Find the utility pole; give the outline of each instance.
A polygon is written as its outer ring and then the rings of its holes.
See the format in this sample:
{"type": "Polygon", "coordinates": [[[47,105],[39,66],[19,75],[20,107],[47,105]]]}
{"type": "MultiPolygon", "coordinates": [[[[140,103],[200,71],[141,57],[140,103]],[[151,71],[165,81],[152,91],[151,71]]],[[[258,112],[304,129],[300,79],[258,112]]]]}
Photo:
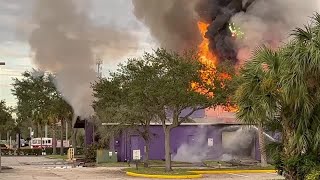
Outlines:
{"type": "Polygon", "coordinates": [[[101,78],[102,76],[102,67],[103,61],[101,59],[97,59],[96,63],[97,67],[97,70],[98,78],[101,78]]]}
{"type": "MultiPolygon", "coordinates": [[[[97,68],[97,74],[99,79],[103,78],[102,77],[102,68],[103,60],[98,58],[96,62],[97,68]]],[[[94,123],[95,118],[92,118],[92,122],[93,120],[92,125],[92,142],[95,143],[95,121],[94,123]]]]}

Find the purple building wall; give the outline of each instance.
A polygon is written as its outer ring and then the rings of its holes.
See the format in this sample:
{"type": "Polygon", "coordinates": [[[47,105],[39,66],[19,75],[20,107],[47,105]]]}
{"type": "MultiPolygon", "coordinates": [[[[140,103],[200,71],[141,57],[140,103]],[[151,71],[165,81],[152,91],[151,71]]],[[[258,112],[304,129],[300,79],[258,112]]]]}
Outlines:
{"type": "MultiPolygon", "coordinates": [[[[88,145],[92,144],[94,141],[93,137],[94,135],[94,126],[93,122],[91,122],[85,119],[81,120],[84,121],[84,127],[76,127],[79,128],[84,128],[85,130],[85,144],[88,145]]],[[[200,118],[205,116],[205,110],[203,109],[196,111],[189,117],[192,118],[200,118]]],[[[189,113],[191,110],[190,108],[186,108],[186,109],[182,111],[180,117],[182,117],[189,113]]],[[[167,117],[171,117],[172,116],[172,112],[168,111],[167,112],[167,117]]],[[[79,120],[80,122],[80,118],[79,116],[79,120]]],[[[163,136],[163,132],[161,132],[162,134],[163,136]]],[[[139,138],[139,142],[141,141],[139,138]]]]}
{"type": "Polygon", "coordinates": [[[85,120],[85,144],[87,145],[91,145],[93,142],[93,138],[94,134],[93,131],[94,127],[93,122],[89,122],[88,120],[85,120]]]}
{"type": "MultiPolygon", "coordinates": [[[[217,159],[224,153],[222,145],[222,132],[224,128],[231,125],[225,124],[220,124],[218,125],[205,125],[201,126],[195,125],[182,125],[173,129],[172,128],[170,139],[171,148],[171,152],[173,156],[177,153],[179,147],[183,144],[188,144],[192,143],[191,140],[196,142],[196,146],[200,146],[199,148],[204,151],[206,151],[206,159],[217,159]],[[211,147],[207,146],[208,138],[213,138],[213,146],[211,147]]],[[[132,160],[132,150],[137,148],[141,151],[142,160],[144,156],[144,149],[145,143],[143,139],[136,133],[130,130],[126,130],[121,133],[115,137],[115,149],[118,153],[118,157],[119,161],[132,160]]],[[[153,135],[150,144],[150,149],[149,158],[152,160],[160,160],[164,159],[165,155],[164,144],[164,136],[163,129],[161,125],[150,125],[150,131],[153,135]]],[[[254,138],[251,149],[251,157],[257,160],[260,158],[257,140],[259,138],[254,138]]]]}

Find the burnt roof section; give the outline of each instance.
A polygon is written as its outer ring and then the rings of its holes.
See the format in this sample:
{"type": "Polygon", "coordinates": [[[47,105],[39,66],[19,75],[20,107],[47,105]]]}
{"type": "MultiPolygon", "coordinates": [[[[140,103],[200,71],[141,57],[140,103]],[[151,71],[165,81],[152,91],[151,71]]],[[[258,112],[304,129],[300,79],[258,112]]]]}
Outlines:
{"type": "Polygon", "coordinates": [[[82,117],[78,116],[74,124],[74,127],[72,128],[82,129],[80,128],[85,128],[85,119],[81,119],[81,118],[82,117]]]}

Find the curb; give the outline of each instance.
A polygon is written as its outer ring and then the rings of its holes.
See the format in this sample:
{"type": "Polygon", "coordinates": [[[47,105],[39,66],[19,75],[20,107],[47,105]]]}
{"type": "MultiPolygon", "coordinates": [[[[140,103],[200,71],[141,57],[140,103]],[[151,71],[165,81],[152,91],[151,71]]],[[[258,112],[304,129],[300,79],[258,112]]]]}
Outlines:
{"type": "Polygon", "coordinates": [[[157,175],[145,174],[141,174],[129,172],[127,172],[125,173],[129,176],[138,177],[150,178],[154,178],[171,179],[190,179],[201,178],[202,176],[201,174],[187,175],[157,175]]]}
{"type": "Polygon", "coordinates": [[[275,173],[278,171],[274,170],[207,170],[199,171],[196,170],[192,171],[188,171],[191,172],[199,174],[220,174],[237,173],[275,173]]]}

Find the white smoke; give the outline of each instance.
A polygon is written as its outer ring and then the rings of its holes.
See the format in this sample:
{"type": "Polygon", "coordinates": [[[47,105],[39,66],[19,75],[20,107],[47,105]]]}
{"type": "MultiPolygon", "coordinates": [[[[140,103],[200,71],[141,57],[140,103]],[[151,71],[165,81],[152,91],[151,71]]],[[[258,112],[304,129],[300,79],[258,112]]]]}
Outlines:
{"type": "Polygon", "coordinates": [[[303,25],[308,23],[315,12],[319,12],[320,8],[320,1],[318,0],[256,0],[247,10],[246,12],[241,12],[233,16],[231,21],[237,26],[245,33],[245,37],[242,39],[237,39],[238,56],[237,57],[241,63],[251,57],[251,51],[258,46],[263,44],[267,44],[273,48],[277,48],[282,43],[287,42],[290,34],[293,29],[297,27],[302,27],[303,25]]]}
{"type": "Polygon", "coordinates": [[[222,140],[223,142],[223,149],[225,153],[237,153],[240,149],[240,151],[244,149],[250,148],[253,142],[253,138],[255,134],[254,131],[255,130],[250,129],[247,127],[241,127],[235,131],[231,131],[231,135],[227,136],[224,136],[222,140]]]}
{"type": "Polygon", "coordinates": [[[173,156],[173,161],[188,162],[192,162],[192,163],[196,162],[200,162],[206,158],[209,151],[207,141],[207,131],[203,128],[201,126],[201,129],[193,138],[190,143],[184,143],[177,149],[177,153],[174,155],[173,156]]]}
{"type": "Polygon", "coordinates": [[[227,136],[222,137],[222,144],[216,144],[216,142],[213,142],[213,146],[209,146],[208,143],[208,129],[201,127],[193,137],[193,141],[184,143],[177,149],[177,153],[172,156],[173,161],[188,162],[200,162],[204,160],[214,160],[229,161],[233,159],[250,158],[252,150],[254,143],[254,138],[257,134],[255,129],[247,126],[244,127],[240,126],[228,126],[220,130],[220,133],[229,132],[231,133],[227,136]]]}

